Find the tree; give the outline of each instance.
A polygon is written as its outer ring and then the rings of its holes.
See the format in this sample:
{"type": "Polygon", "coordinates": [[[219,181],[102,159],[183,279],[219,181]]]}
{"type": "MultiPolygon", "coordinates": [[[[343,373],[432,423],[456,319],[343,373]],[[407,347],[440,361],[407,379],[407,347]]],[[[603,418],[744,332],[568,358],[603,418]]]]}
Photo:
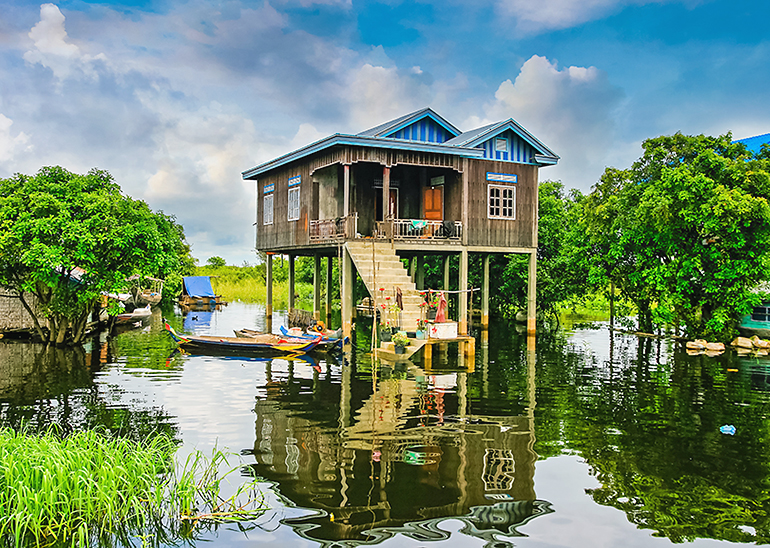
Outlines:
{"type": "MultiPolygon", "coordinates": [[[[538,187],[538,239],[537,262],[537,306],[541,312],[554,314],[558,303],[575,296],[582,296],[586,291],[587,267],[582,257],[581,241],[585,238],[579,226],[584,196],[577,190],[566,192],[562,183],[557,181],[542,181],[538,187]]],[[[491,297],[495,308],[506,315],[524,307],[527,299],[527,256],[516,255],[494,256],[490,262],[490,278],[500,281],[500,289],[491,297]]]]}
{"type": "Polygon", "coordinates": [[[109,173],[94,169],[84,175],[74,174],[60,167],[44,167],[33,177],[20,174],[0,181],[0,284],[16,291],[25,307],[33,317],[37,333],[46,343],[82,342],[88,316],[103,292],[114,292],[125,287],[125,279],[134,274],[163,277],[189,270],[192,263],[182,229],[171,216],[152,212],[147,204],[124,195],[109,173]],[[38,297],[45,323],[36,317],[28,301],[28,293],[38,297]]]}
{"type": "Polygon", "coordinates": [[[714,137],[675,135],[646,140],[643,144],[644,153],[629,170],[607,169],[586,202],[587,230],[592,247],[593,274],[613,281],[639,308],[641,329],[650,329],[653,320],[686,324],[688,335],[724,339],[731,338],[741,316],[749,311],[758,298],[754,290],[758,283],[767,279],[770,242],[770,161],[761,154],[752,157],[742,144],[732,143],[730,134],[714,137]]]}
{"type": "Polygon", "coordinates": [[[206,264],[209,266],[214,267],[222,267],[226,266],[226,262],[224,258],[217,256],[213,256],[208,259],[206,264]]]}

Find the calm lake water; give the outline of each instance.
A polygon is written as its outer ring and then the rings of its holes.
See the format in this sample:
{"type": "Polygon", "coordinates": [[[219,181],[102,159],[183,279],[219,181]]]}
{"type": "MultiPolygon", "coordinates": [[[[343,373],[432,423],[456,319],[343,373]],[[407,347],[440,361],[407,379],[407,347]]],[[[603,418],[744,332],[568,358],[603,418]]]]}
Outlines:
{"type": "MultiPolygon", "coordinates": [[[[180,458],[195,448],[209,454],[214,446],[234,453],[229,465],[247,468],[232,481],[246,481],[247,471],[263,479],[268,512],[248,527],[229,525],[202,532],[198,543],[219,546],[407,546],[567,547],[665,546],[690,540],[693,546],[770,543],[770,359],[737,358],[733,353],[715,358],[689,357],[671,343],[609,332],[605,323],[573,324],[554,333],[539,333],[534,346],[510,324],[495,323],[486,344],[478,336],[474,364],[462,364],[455,347],[436,349],[429,369],[418,354],[412,361],[373,364],[368,354],[370,325],[358,327],[355,354],[348,360],[319,357],[290,360],[178,354],[157,313],[148,326],[90,344],[81,351],[50,350],[26,343],[0,342],[0,424],[17,427],[24,422],[42,428],[55,422],[66,431],[99,425],[138,438],[160,429],[181,441],[180,458]],[[735,426],[734,436],[719,432],[724,425],[735,426]]],[[[175,329],[189,333],[227,335],[242,327],[265,329],[262,305],[234,303],[216,312],[165,312],[175,329]]]]}

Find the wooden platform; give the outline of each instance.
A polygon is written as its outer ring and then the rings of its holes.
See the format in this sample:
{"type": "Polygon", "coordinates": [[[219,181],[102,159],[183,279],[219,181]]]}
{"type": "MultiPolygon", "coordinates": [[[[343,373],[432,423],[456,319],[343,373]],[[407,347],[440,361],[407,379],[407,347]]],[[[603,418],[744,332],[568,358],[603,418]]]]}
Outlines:
{"type": "Polygon", "coordinates": [[[422,349],[424,349],[423,361],[428,368],[432,362],[433,346],[442,344],[459,343],[460,347],[459,349],[466,363],[471,364],[475,363],[475,338],[471,336],[457,336],[459,337],[448,339],[439,339],[435,338],[423,339],[409,339],[410,343],[406,348],[404,354],[395,354],[393,342],[384,342],[380,348],[376,348],[374,352],[375,357],[388,361],[395,361],[408,359],[422,349]]]}

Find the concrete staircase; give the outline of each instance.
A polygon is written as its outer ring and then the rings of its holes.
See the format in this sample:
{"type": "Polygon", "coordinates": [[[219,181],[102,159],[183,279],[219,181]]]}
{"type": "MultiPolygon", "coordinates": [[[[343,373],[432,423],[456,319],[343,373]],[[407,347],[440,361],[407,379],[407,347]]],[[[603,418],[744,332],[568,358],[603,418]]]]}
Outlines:
{"type": "Polygon", "coordinates": [[[382,310],[381,305],[395,303],[396,288],[400,288],[402,295],[403,309],[400,314],[400,326],[403,331],[415,331],[417,327],[417,320],[422,318],[423,313],[420,304],[424,300],[416,289],[406,269],[389,242],[385,242],[373,240],[359,240],[346,242],[346,247],[376,306],[384,318],[388,318],[388,312],[382,310]]]}

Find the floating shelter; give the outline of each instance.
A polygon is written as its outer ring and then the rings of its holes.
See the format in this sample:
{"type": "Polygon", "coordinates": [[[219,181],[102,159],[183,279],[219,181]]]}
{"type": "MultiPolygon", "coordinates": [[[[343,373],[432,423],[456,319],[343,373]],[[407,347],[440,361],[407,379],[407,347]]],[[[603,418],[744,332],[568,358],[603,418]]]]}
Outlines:
{"type": "Polygon", "coordinates": [[[190,276],[183,277],[182,292],[179,297],[179,302],[180,306],[214,306],[221,303],[221,295],[216,295],[212,287],[210,277],[208,276],[190,276]]]}
{"type": "MultiPolygon", "coordinates": [[[[488,326],[489,255],[518,253],[529,255],[528,310],[528,331],[535,331],[538,170],[558,162],[558,156],[512,118],[464,132],[428,107],[353,135],[337,133],[243,172],[243,179],[256,182],[257,194],[256,249],[267,253],[267,319],[272,315],[272,254],[289,256],[289,309],[294,308],[294,257],[301,255],[315,257],[314,313],[320,315],[321,259],[327,257],[327,287],[332,286],[332,258],[339,257],[341,276],[342,326],[346,336],[350,334],[353,311],[353,278],[357,270],[376,305],[381,307],[383,295],[399,289],[403,295],[402,323],[408,331],[420,319],[425,256],[444,257],[444,289],[449,288],[449,257],[459,256],[458,334],[468,334],[468,274],[469,254],[483,255],[482,326],[488,326]],[[402,265],[401,258],[411,259],[409,271],[402,265]]],[[[327,312],[330,308],[330,294],[327,290],[327,312]]]]}

